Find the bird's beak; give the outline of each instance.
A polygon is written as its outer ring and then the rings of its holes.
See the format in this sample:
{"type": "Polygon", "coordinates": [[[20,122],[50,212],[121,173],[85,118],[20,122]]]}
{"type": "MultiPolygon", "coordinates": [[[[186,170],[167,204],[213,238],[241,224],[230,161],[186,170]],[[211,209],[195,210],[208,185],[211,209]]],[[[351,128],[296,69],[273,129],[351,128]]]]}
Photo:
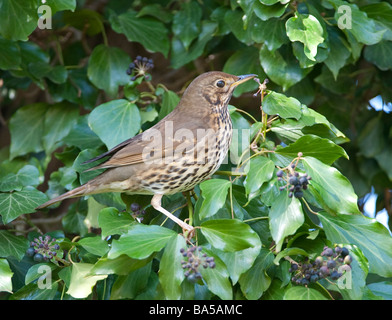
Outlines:
{"type": "Polygon", "coordinates": [[[255,74],[248,74],[246,75],[242,75],[238,76],[238,80],[232,83],[231,86],[235,87],[242,83],[247,81],[255,77],[257,77],[257,75],[255,74]]]}

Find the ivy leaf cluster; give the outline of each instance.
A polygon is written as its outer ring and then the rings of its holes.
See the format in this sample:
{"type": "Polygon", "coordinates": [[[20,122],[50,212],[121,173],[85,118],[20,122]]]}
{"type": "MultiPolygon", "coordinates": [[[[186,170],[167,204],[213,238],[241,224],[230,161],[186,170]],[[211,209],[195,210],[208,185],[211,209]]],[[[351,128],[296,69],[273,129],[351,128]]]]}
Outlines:
{"type": "Polygon", "coordinates": [[[388,1],[291,1],[285,0],[184,2],[112,1],[99,5],[75,0],[45,1],[51,11],[52,29],[38,28],[39,4],[36,0],[0,1],[0,298],[5,299],[193,299],[197,300],[236,299],[390,299],[392,268],[392,237],[387,227],[365,213],[364,207],[369,191],[377,198],[376,211],[391,212],[392,167],[391,93],[392,7],[388,1]],[[257,74],[259,78],[237,87],[229,111],[235,133],[227,160],[212,177],[188,193],[164,196],[162,206],[195,227],[195,237],[188,239],[178,227],[150,206],[151,196],[108,193],[66,201],[38,214],[34,208],[51,198],[85,183],[98,173],[81,164],[151,127],[174,109],[187,85],[198,73],[219,69],[232,74],[257,74]],[[51,270],[52,287],[43,290],[38,285],[41,265],[51,270]],[[338,264],[350,266],[350,273],[335,280],[338,264]]]}

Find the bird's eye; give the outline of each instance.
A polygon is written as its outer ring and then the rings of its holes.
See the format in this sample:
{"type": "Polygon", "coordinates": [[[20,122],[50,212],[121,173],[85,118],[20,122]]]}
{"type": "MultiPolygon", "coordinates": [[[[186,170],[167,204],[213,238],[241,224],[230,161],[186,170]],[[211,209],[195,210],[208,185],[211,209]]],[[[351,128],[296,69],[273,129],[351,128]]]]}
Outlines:
{"type": "Polygon", "coordinates": [[[216,86],[222,88],[225,86],[225,81],[221,80],[220,80],[216,82],[216,86]]]}

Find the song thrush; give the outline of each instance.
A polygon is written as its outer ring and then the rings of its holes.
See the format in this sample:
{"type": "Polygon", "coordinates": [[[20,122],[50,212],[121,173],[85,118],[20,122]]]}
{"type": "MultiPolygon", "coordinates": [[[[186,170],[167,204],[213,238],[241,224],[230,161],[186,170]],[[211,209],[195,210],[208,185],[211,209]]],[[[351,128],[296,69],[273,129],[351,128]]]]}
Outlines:
{"type": "Polygon", "coordinates": [[[125,192],[131,194],[153,194],[151,204],[154,208],[167,216],[181,226],[185,231],[192,231],[193,227],[189,225],[166,210],[161,205],[162,196],[192,189],[196,185],[211,176],[219,167],[227,154],[232,139],[232,124],[228,109],[228,103],[236,86],[257,76],[253,74],[237,76],[221,72],[207,72],[194,79],[185,91],[177,107],[169,114],[154,126],[140,134],[123,142],[112,149],[85,163],[89,163],[104,158],[109,157],[106,161],[90,169],[94,170],[103,168],[107,170],[88,182],[39,206],[37,210],[68,198],[107,192],[125,192]]]}

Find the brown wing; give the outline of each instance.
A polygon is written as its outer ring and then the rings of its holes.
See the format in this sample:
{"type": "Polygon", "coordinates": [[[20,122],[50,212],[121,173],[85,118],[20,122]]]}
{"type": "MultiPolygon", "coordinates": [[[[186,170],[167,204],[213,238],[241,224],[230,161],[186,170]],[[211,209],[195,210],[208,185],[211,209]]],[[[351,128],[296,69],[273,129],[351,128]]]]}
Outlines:
{"type": "Polygon", "coordinates": [[[101,164],[86,171],[105,168],[110,168],[135,164],[143,162],[147,160],[151,161],[156,159],[160,159],[166,154],[172,154],[181,144],[181,149],[187,149],[195,144],[195,140],[197,137],[197,129],[208,128],[203,118],[204,117],[196,118],[181,119],[181,122],[176,120],[175,114],[171,113],[161,121],[151,128],[136,136],[123,142],[110,150],[84,163],[89,163],[106,157],[111,156],[108,160],[101,164]],[[170,134],[165,135],[166,131],[170,134]],[[183,132],[185,135],[180,134],[183,132]],[[172,130],[173,134],[170,133],[172,130]]]}

